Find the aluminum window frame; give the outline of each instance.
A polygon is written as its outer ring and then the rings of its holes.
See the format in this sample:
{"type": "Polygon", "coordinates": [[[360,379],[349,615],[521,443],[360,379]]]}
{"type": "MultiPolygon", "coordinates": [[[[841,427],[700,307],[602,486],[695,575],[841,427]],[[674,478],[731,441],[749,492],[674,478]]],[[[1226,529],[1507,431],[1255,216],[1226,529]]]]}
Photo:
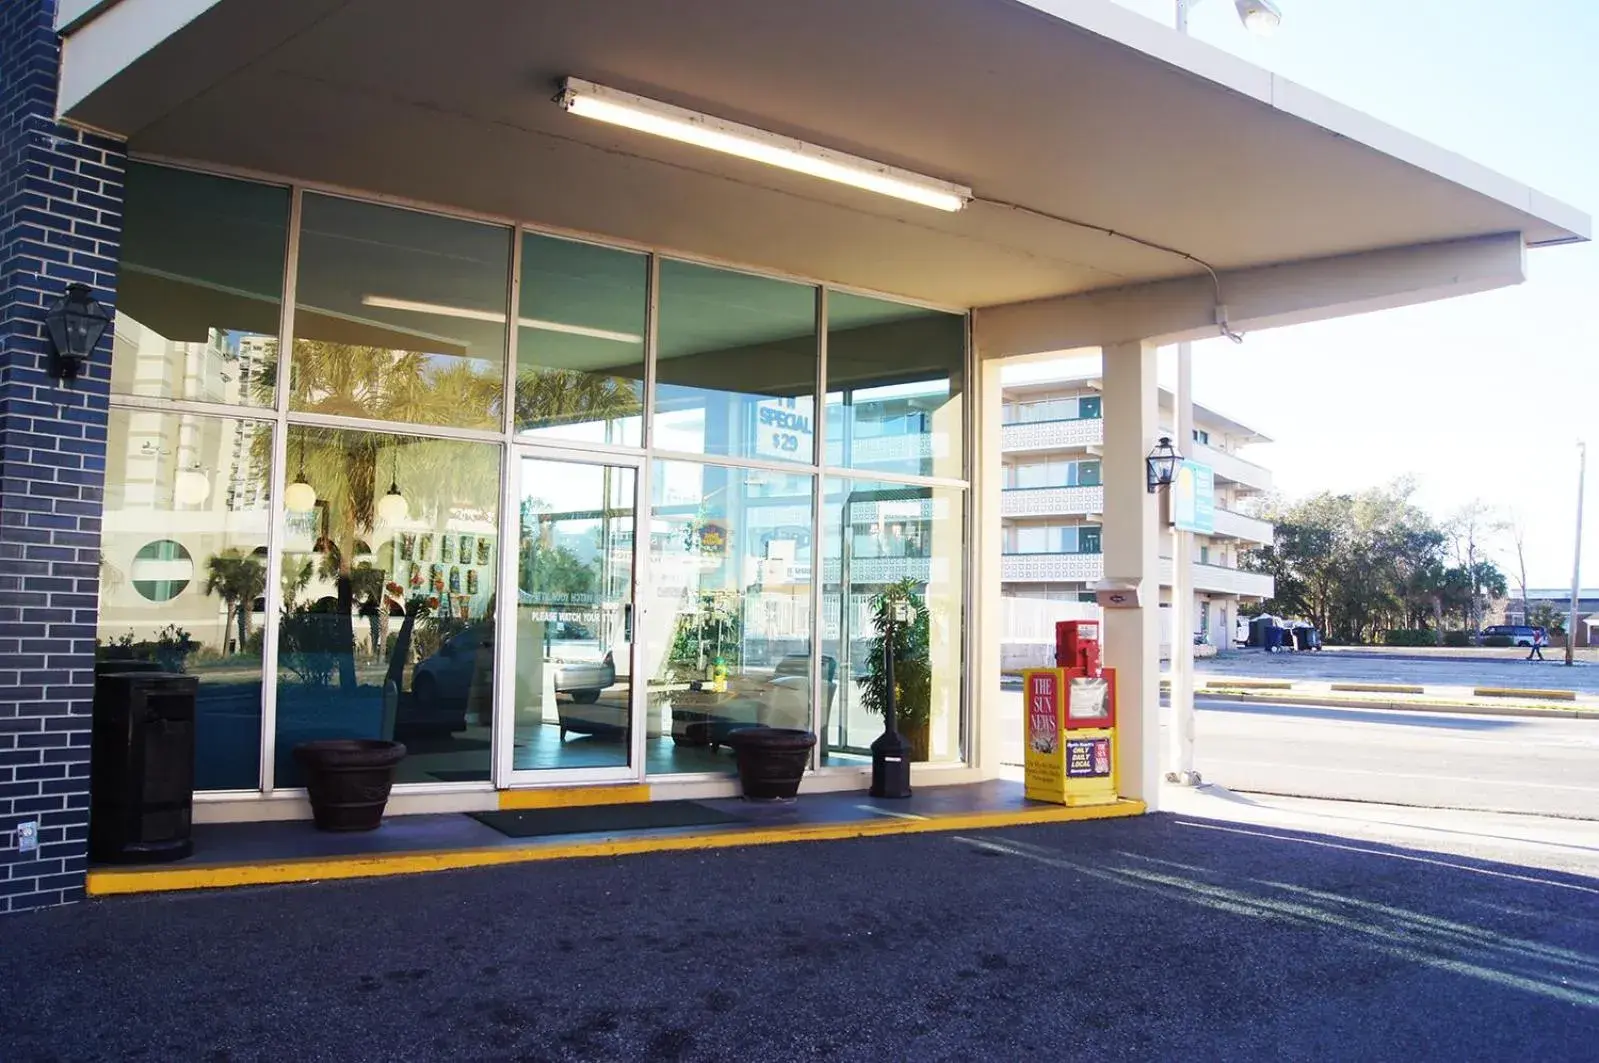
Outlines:
{"type": "MultiPolygon", "coordinates": [[[[616,460],[639,467],[637,525],[647,529],[652,495],[651,471],[658,460],[743,468],[811,479],[813,570],[810,591],[811,722],[820,735],[825,710],[820,649],[824,632],[821,540],[826,487],[830,478],[959,490],[962,543],[970,543],[976,514],[972,480],[977,455],[978,381],[970,308],[951,306],[632,241],[328,183],[148,153],[132,153],[131,162],[285,189],[289,197],[279,324],[276,392],[271,407],[111,393],[110,407],[256,421],[272,425],[268,565],[263,636],[259,787],[252,790],[201,791],[195,799],[206,802],[275,800],[303,796],[304,787],[279,787],[275,775],[282,588],[280,578],[287,516],[281,502],[287,484],[289,429],[301,426],[497,444],[500,458],[500,541],[509,525],[508,493],[513,462],[538,451],[581,453],[597,461],[616,460]],[[294,336],[304,197],[308,193],[502,227],[510,236],[506,289],[507,325],[502,382],[502,412],[498,428],[464,428],[291,410],[294,336]],[[816,379],[813,448],[808,464],[685,452],[655,447],[661,264],[666,259],[812,287],[815,294],[816,379]],[[524,238],[530,234],[647,255],[643,407],[640,446],[522,437],[515,428],[518,329],[511,325],[519,306],[524,238]],[[963,319],[961,476],[944,478],[826,465],[828,306],[832,291],[958,316],[963,319]]],[[[934,770],[974,767],[975,657],[978,635],[974,629],[977,565],[963,564],[960,606],[962,670],[956,759],[917,766],[934,770]]],[[[477,793],[487,784],[477,781],[456,783],[396,783],[397,794],[477,793]]],[[[500,651],[494,661],[495,714],[502,712],[501,695],[515,654],[500,651]]],[[[697,774],[648,775],[643,757],[637,757],[637,779],[678,782],[717,780],[726,776],[697,774]]],[[[812,754],[813,773],[859,774],[860,765],[821,765],[820,742],[812,754]]],[[[496,606],[497,627],[514,617],[514,600],[500,588],[496,606]]],[[[643,550],[635,550],[635,584],[642,589],[648,576],[647,533],[643,550]]],[[[499,790],[502,750],[490,746],[490,785],[499,790]]]]}

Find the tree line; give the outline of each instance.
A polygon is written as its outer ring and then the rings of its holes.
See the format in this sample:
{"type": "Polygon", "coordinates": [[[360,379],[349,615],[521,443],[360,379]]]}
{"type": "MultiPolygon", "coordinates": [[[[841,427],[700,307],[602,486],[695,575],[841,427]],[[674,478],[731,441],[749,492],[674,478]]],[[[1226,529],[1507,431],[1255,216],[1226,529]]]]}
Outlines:
{"type": "Polygon", "coordinates": [[[1513,524],[1478,501],[1440,521],[1414,502],[1415,483],[1404,479],[1355,494],[1322,493],[1297,501],[1267,500],[1259,515],[1275,524],[1275,543],[1245,553],[1241,566],[1274,577],[1276,594],[1257,611],[1311,620],[1330,641],[1356,643],[1380,641],[1400,632],[1431,635],[1415,641],[1440,641],[1447,630],[1480,631],[1490,602],[1507,596],[1510,581],[1491,556],[1508,540],[1515,541],[1520,593],[1525,596],[1525,566],[1521,561],[1520,536],[1513,524]]]}

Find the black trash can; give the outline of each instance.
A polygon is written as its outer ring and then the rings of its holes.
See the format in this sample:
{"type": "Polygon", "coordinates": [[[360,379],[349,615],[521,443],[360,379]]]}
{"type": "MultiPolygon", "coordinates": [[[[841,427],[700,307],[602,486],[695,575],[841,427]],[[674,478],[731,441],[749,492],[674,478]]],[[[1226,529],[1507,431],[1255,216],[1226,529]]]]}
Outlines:
{"type": "Polygon", "coordinates": [[[191,822],[194,773],[197,678],[145,669],[117,670],[118,662],[105,662],[96,668],[90,779],[91,800],[90,855],[94,861],[117,863],[151,863],[180,859],[192,853],[191,822]]]}

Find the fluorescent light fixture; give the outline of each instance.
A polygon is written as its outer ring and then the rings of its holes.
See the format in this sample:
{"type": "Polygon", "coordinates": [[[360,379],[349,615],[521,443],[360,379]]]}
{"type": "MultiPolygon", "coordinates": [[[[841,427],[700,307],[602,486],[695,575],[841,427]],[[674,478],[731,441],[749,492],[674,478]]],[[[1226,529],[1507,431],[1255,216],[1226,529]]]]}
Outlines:
{"type": "Polygon", "coordinates": [[[574,78],[566,78],[558,103],[572,114],[658,136],[950,212],[962,210],[972,198],[971,189],[826,148],[574,78]]]}
{"type": "MultiPolygon", "coordinates": [[[[374,308],[399,310],[502,324],[506,322],[506,314],[368,294],[362,297],[362,305],[374,308]]],[[[639,335],[531,318],[518,318],[518,324],[522,327],[631,344],[641,343],[643,338],[639,335]]]]}
{"type": "Polygon", "coordinates": [[[1240,18],[1247,29],[1261,36],[1269,36],[1279,28],[1282,20],[1281,11],[1272,0],[1234,0],[1240,18]]]}

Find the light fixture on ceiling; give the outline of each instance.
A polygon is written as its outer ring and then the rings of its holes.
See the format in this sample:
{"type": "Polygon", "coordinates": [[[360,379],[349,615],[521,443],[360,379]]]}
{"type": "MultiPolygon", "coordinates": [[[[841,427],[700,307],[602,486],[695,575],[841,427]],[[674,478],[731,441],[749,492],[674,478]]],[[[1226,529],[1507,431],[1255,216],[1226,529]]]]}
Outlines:
{"type": "Polygon", "coordinates": [[[394,525],[406,519],[408,512],[408,502],[397,486],[398,447],[396,445],[391,468],[391,484],[387,493],[377,502],[376,511],[380,520],[390,525],[394,525]]]}
{"type": "MultiPolygon", "coordinates": [[[[374,308],[399,310],[501,324],[506,322],[506,315],[498,312],[451,306],[378,295],[367,294],[362,296],[362,305],[374,308]]],[[[642,335],[529,318],[517,318],[520,327],[633,344],[642,343],[642,335]]]]}
{"type": "Polygon", "coordinates": [[[201,505],[208,499],[211,492],[211,481],[204,468],[197,463],[179,472],[174,484],[174,496],[176,501],[184,505],[201,505]]]}
{"type": "MultiPolygon", "coordinates": [[[[1282,21],[1282,15],[1274,0],[1235,0],[1235,6],[1238,16],[1245,27],[1260,36],[1269,36],[1279,28],[1282,21]]],[[[1180,33],[1188,34],[1188,12],[1202,0],[1176,0],[1176,27],[1180,33]]]]}
{"type": "Polygon", "coordinates": [[[556,101],[569,113],[907,201],[949,212],[962,210],[974,195],[969,188],[680,107],[569,77],[556,101]]]}
{"type": "Polygon", "coordinates": [[[1282,20],[1281,11],[1272,0],[1235,0],[1235,5],[1240,18],[1247,29],[1261,36],[1270,36],[1280,27],[1282,20]]]}
{"type": "Polygon", "coordinates": [[[317,499],[315,489],[306,481],[304,469],[305,444],[302,436],[300,448],[299,470],[295,481],[285,489],[284,501],[286,509],[290,512],[300,514],[308,513],[314,509],[317,499]]]}

